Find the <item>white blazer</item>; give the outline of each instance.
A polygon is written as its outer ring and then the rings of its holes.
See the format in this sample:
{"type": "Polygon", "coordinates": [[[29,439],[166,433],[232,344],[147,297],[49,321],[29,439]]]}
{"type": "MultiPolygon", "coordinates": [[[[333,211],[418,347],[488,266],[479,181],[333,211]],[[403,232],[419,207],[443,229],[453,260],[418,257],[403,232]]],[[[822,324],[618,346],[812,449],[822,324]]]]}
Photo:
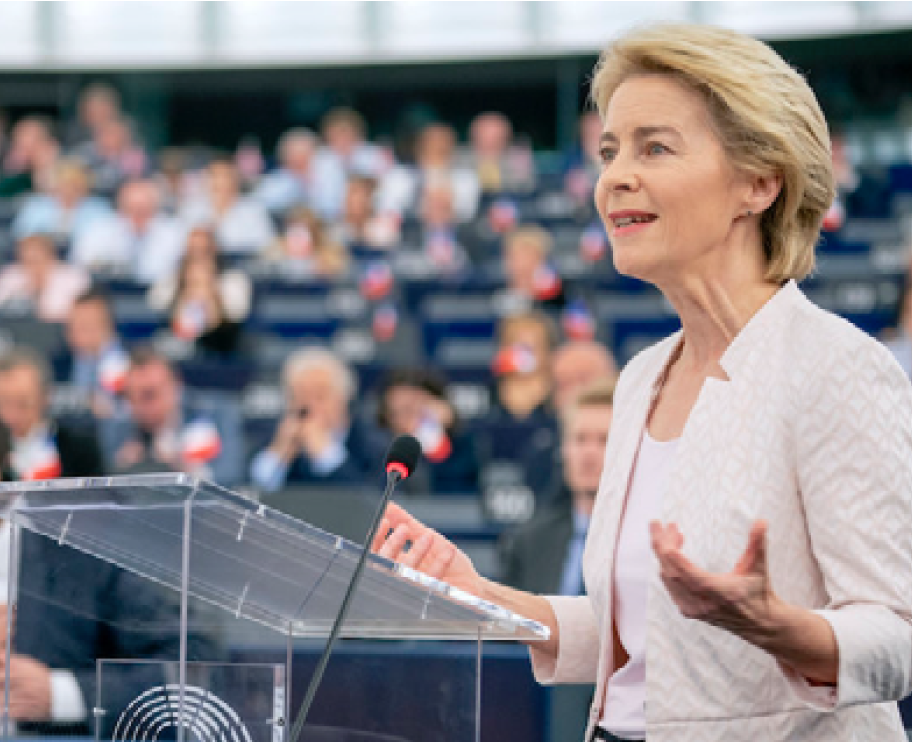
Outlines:
{"type": "MultiPolygon", "coordinates": [[[[677,523],[685,537],[684,553],[698,565],[716,572],[730,571],[745,549],[751,524],[760,517],[768,521],[768,559],[773,589],[787,602],[813,609],[832,624],[840,654],[838,688],[814,688],[772,656],[725,631],[681,616],[656,573],[651,578],[647,619],[646,723],[650,742],[798,742],[906,742],[895,701],[912,692],[912,386],[887,349],[845,321],[814,306],[790,281],[744,327],[720,359],[729,381],[707,378],[683,431],[663,502],[662,521],[677,523]]],[[[584,558],[584,571],[589,597],[549,597],[559,624],[559,652],[555,661],[532,649],[534,670],[541,683],[598,682],[589,731],[601,716],[606,680],[613,667],[611,632],[613,565],[623,505],[637,448],[662,374],[681,337],[681,331],[636,356],[621,374],[602,478],[584,558]]]]}

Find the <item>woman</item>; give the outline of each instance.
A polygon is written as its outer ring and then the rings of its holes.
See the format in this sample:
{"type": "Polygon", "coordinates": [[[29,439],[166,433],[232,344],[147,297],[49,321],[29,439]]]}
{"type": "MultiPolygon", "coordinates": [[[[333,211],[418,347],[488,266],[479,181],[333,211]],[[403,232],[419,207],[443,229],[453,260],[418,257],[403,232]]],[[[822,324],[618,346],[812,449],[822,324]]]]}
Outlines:
{"type": "Polygon", "coordinates": [[[593,94],[603,120],[602,169],[594,199],[611,238],[616,269],[657,285],[680,315],[684,329],[634,358],[621,375],[604,467],[583,564],[589,598],[548,598],[515,592],[479,577],[465,554],[393,506],[375,550],[548,625],[552,637],[530,649],[536,674],[544,682],[598,681],[588,729],[594,739],[794,741],[906,740],[894,701],[912,691],[912,389],[885,348],[847,323],[810,304],[795,284],[812,269],[820,225],[834,194],[827,126],[812,93],[802,78],[762,43],[726,30],[684,25],[649,27],[622,38],[606,51],[593,79],[593,94]]]}
{"type": "Polygon", "coordinates": [[[186,250],[176,276],[166,276],[149,290],[148,301],[152,307],[168,315],[171,328],[175,335],[193,344],[197,349],[218,354],[230,354],[237,350],[241,337],[242,327],[250,312],[252,288],[249,278],[242,271],[223,268],[221,253],[213,231],[205,227],[195,227],[188,236],[186,250]]]}
{"type": "Polygon", "coordinates": [[[305,207],[296,207],[289,212],[286,218],[282,236],[262,255],[264,262],[272,265],[283,274],[294,276],[328,280],[338,279],[345,275],[349,266],[348,252],[344,245],[333,240],[328,235],[326,226],[316,213],[305,207]]]}

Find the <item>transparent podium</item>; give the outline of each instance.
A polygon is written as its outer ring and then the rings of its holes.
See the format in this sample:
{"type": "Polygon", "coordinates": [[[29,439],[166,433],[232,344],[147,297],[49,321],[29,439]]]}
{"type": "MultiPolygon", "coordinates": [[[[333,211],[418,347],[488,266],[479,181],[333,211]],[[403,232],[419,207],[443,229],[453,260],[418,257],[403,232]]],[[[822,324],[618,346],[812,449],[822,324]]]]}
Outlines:
{"type": "MultiPolygon", "coordinates": [[[[48,481],[0,485],[9,512],[0,531],[0,549],[8,533],[7,608],[4,615],[6,642],[3,737],[66,735],[103,740],[165,740],[211,742],[290,742],[292,724],[356,564],[362,547],[214,485],[179,473],[48,481]],[[50,685],[50,697],[35,690],[50,685]]],[[[480,739],[482,641],[547,639],[547,628],[403,566],[371,554],[314,706],[299,738],[305,742],[459,742],[480,739]]]]}

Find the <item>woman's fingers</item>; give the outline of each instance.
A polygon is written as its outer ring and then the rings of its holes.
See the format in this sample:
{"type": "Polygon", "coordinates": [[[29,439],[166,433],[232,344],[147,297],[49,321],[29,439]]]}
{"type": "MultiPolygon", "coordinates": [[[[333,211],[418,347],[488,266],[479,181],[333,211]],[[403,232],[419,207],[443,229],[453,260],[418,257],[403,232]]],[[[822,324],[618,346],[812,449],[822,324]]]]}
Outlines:
{"type": "Polygon", "coordinates": [[[385,516],[381,521],[379,525],[370,547],[372,552],[378,553],[381,548],[390,534],[391,527],[390,522],[385,516]]]}
{"type": "Polygon", "coordinates": [[[413,542],[408,550],[399,560],[403,565],[416,569],[430,552],[434,544],[434,540],[432,536],[426,532],[413,542]]]}
{"type": "Polygon", "coordinates": [[[378,555],[394,561],[400,561],[403,550],[409,540],[409,530],[406,525],[400,524],[394,528],[392,532],[382,545],[377,551],[378,555]]]}

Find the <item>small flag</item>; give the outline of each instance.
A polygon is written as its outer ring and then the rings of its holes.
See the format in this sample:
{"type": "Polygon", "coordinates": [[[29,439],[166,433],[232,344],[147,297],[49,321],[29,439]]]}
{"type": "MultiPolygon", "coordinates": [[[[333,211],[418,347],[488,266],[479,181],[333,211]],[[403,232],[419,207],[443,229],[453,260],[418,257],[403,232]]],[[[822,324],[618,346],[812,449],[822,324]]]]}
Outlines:
{"type": "Polygon", "coordinates": [[[372,324],[372,333],[375,339],[379,342],[386,342],[392,339],[395,335],[398,323],[398,313],[395,307],[392,303],[387,302],[377,307],[373,313],[372,324]]]}
{"type": "Polygon", "coordinates": [[[184,461],[191,464],[203,464],[213,460],[221,453],[221,440],[217,429],[213,423],[207,420],[198,420],[189,424],[184,430],[182,436],[182,453],[184,461]]]}
{"type": "Polygon", "coordinates": [[[579,201],[587,200],[592,197],[594,185],[592,179],[585,169],[581,168],[575,168],[567,174],[565,181],[565,190],[572,196],[579,201]]]}
{"type": "Polygon", "coordinates": [[[426,246],[426,252],[432,263],[437,267],[441,269],[451,269],[456,267],[457,259],[457,246],[452,233],[447,230],[435,230],[430,237],[426,246]]]}
{"type": "Polygon", "coordinates": [[[101,388],[110,395],[120,394],[123,390],[129,366],[129,358],[122,350],[116,349],[105,354],[100,362],[98,377],[101,388]]]}
{"type": "Polygon", "coordinates": [[[497,353],[492,364],[492,371],[497,375],[503,375],[511,373],[530,373],[537,369],[538,363],[533,350],[525,344],[517,344],[506,347],[497,353]]]}
{"type": "Polygon", "coordinates": [[[579,247],[582,258],[587,261],[593,263],[600,261],[607,254],[608,244],[607,238],[603,230],[598,226],[594,225],[583,231],[580,236],[579,247]]]}
{"type": "Polygon", "coordinates": [[[414,435],[419,442],[426,458],[433,463],[439,463],[449,458],[452,452],[452,444],[443,427],[435,417],[425,414],[422,419],[414,435]]]}
{"type": "Polygon", "coordinates": [[[593,317],[585,303],[579,300],[575,300],[569,304],[563,315],[563,325],[565,333],[568,337],[574,340],[591,340],[595,335],[596,325],[593,317]]]}
{"type": "Polygon", "coordinates": [[[535,294],[535,298],[540,301],[546,301],[554,298],[560,295],[562,288],[562,283],[560,278],[554,269],[549,264],[542,264],[537,268],[533,277],[533,289],[535,294]]]}
{"type": "Polygon", "coordinates": [[[845,210],[841,200],[838,196],[834,200],[824,217],[822,225],[822,230],[828,232],[836,232],[840,230],[844,224],[845,220],[845,210]]]}
{"type": "Polygon", "coordinates": [[[378,300],[384,298],[391,292],[393,284],[393,274],[389,265],[384,262],[373,262],[367,266],[361,278],[360,287],[362,295],[371,300],[378,300]]]}
{"type": "Polygon", "coordinates": [[[176,313],[172,326],[172,330],[177,337],[190,341],[195,340],[203,333],[207,325],[207,314],[205,306],[199,301],[188,301],[183,303],[176,313]]]}
{"type": "Polygon", "coordinates": [[[61,476],[62,468],[58,450],[52,440],[43,440],[28,448],[23,457],[24,461],[20,463],[23,480],[28,481],[33,481],[53,479],[61,476]]]}
{"type": "Polygon", "coordinates": [[[507,232],[515,226],[518,220],[518,207],[512,200],[506,199],[497,199],[491,206],[488,213],[489,225],[494,232],[500,234],[507,232]]]}

